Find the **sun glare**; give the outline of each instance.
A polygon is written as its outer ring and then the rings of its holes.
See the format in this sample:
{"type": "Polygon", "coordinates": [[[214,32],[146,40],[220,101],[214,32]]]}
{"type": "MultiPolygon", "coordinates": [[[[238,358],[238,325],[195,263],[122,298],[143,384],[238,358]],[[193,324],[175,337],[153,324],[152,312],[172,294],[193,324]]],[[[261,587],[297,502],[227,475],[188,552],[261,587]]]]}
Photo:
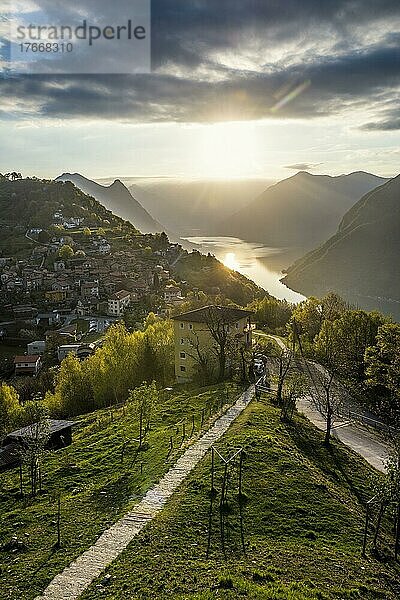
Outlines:
{"type": "Polygon", "coordinates": [[[237,260],[236,255],[234,252],[228,252],[225,256],[223,260],[223,264],[227,267],[232,270],[238,271],[239,269],[239,264],[237,260]]]}
{"type": "Polygon", "coordinates": [[[227,179],[250,176],[254,174],[256,164],[257,148],[257,137],[254,124],[250,122],[228,122],[209,125],[202,126],[196,157],[200,177],[227,179]]]}

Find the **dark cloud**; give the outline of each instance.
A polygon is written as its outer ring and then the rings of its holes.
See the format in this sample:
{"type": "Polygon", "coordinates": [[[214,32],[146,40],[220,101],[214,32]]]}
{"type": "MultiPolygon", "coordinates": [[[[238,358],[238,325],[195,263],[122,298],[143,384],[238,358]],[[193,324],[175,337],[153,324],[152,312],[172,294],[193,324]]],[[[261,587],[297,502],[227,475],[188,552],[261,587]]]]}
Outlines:
{"type": "MultiPolygon", "coordinates": [[[[347,109],[367,107],[378,113],[381,102],[396,102],[400,76],[399,34],[394,29],[400,18],[400,2],[396,0],[369,0],[287,0],[283,3],[272,0],[198,0],[152,0],[153,73],[149,75],[125,76],[28,76],[0,81],[0,90],[2,97],[28,101],[27,112],[34,102],[39,115],[58,118],[98,118],[153,122],[166,121],[189,122],[205,122],[234,119],[287,118],[310,118],[337,113],[347,109]],[[223,59],[231,55],[238,59],[237,63],[223,59]],[[244,61],[253,56],[254,65],[244,61]],[[287,44],[295,48],[288,52],[287,44]]],[[[399,115],[367,124],[364,129],[398,129],[399,115]]],[[[108,0],[82,0],[81,4],[90,8],[111,6],[108,0]]],[[[63,2],[48,0],[52,6],[61,12],[63,2]]]]}

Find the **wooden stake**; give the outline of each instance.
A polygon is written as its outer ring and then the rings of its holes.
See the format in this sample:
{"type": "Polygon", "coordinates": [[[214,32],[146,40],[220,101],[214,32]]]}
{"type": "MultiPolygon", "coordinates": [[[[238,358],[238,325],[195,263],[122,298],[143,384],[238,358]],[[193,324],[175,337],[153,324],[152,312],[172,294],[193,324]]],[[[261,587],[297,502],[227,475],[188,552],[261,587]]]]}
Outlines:
{"type": "Polygon", "coordinates": [[[362,557],[366,558],[366,549],[368,533],[368,529],[370,516],[370,506],[371,505],[367,504],[366,515],[364,531],[363,542],[362,557]]]}
{"type": "Polygon", "coordinates": [[[397,507],[397,518],[396,527],[395,548],[395,559],[397,562],[398,558],[399,549],[400,541],[400,502],[397,507]]]}

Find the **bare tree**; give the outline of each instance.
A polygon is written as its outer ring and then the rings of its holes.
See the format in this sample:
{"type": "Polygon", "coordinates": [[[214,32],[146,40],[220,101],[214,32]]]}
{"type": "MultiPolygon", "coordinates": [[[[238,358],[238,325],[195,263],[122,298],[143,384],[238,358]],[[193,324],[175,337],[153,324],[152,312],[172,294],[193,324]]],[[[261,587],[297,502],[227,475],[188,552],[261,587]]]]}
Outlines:
{"type": "Polygon", "coordinates": [[[40,401],[35,400],[25,404],[24,411],[30,423],[25,429],[21,449],[21,462],[27,466],[30,476],[32,496],[36,496],[38,487],[41,488],[41,471],[43,459],[48,441],[50,436],[50,429],[47,409],[43,405],[40,401]]]}

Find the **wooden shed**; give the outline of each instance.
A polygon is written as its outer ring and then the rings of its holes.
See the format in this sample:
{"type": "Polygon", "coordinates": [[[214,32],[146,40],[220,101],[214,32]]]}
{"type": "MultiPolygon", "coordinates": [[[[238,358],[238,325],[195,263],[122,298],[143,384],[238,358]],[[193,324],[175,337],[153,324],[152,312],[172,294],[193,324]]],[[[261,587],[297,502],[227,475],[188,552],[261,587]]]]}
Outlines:
{"type": "MultiPolygon", "coordinates": [[[[49,420],[49,440],[46,446],[49,449],[59,449],[67,446],[72,443],[72,427],[75,422],[60,420],[49,420]]],[[[18,444],[23,445],[25,441],[34,438],[37,434],[39,425],[35,423],[15,431],[7,435],[3,442],[3,447],[13,444],[18,444]]]]}

